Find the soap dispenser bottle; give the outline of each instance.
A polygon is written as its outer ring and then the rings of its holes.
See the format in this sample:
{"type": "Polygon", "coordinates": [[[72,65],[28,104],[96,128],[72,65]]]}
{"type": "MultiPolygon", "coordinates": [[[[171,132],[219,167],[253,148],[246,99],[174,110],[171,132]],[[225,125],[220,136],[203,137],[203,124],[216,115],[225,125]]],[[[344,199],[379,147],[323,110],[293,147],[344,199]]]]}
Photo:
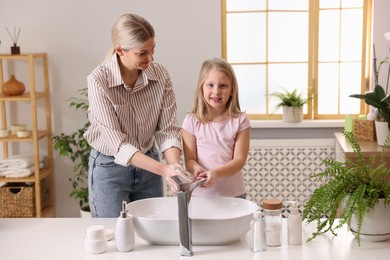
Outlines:
{"type": "Polygon", "coordinates": [[[134,229],[132,219],[132,217],[128,215],[126,205],[127,207],[127,205],[126,201],[122,201],[122,209],[116,223],[115,242],[117,250],[120,251],[124,252],[133,250],[135,237],[134,239],[134,229]]]}
{"type": "Polygon", "coordinates": [[[255,211],[253,215],[253,218],[250,225],[251,227],[251,236],[250,247],[251,251],[256,252],[258,252],[265,251],[267,247],[266,246],[265,222],[264,218],[260,211],[255,211]]]}
{"type": "Polygon", "coordinates": [[[347,132],[353,132],[353,118],[351,114],[349,114],[345,117],[344,124],[344,131],[347,132]]]}
{"type": "Polygon", "coordinates": [[[287,218],[288,236],[288,244],[291,245],[301,245],[302,243],[302,218],[298,210],[296,201],[292,201],[291,203],[290,212],[287,218]]]}

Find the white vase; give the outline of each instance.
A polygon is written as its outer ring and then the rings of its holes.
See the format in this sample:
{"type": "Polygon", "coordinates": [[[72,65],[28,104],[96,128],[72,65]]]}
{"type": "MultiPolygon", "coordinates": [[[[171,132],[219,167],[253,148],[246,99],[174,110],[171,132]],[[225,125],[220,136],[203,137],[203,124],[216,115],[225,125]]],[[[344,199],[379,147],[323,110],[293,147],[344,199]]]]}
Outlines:
{"type": "Polygon", "coordinates": [[[91,213],[90,211],[86,211],[82,209],[80,209],[80,214],[81,218],[92,218],[91,213]]]}
{"type": "Polygon", "coordinates": [[[387,138],[388,137],[390,133],[388,125],[388,122],[383,122],[375,121],[375,127],[376,131],[377,143],[379,146],[384,146],[387,138]]]}
{"type": "Polygon", "coordinates": [[[294,123],[301,122],[303,119],[303,107],[297,107],[283,106],[283,121],[286,122],[294,123]]]}
{"type": "MultiPolygon", "coordinates": [[[[390,206],[385,204],[383,199],[379,199],[379,202],[375,205],[373,209],[369,210],[365,215],[363,221],[360,233],[360,239],[364,241],[374,241],[376,242],[388,240],[390,237],[390,206]]],[[[356,237],[357,223],[357,217],[353,214],[350,225],[350,229],[356,237]]]]}

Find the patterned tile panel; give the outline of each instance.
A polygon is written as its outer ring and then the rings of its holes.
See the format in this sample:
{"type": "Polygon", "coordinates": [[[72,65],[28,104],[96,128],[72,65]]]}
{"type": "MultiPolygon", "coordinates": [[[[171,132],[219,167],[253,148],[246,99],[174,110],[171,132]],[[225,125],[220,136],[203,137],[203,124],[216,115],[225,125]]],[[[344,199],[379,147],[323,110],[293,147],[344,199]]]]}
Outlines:
{"type": "MultiPolygon", "coordinates": [[[[266,198],[278,198],[284,201],[294,200],[298,202],[300,211],[303,211],[303,206],[316,187],[320,187],[321,183],[310,178],[310,174],[324,170],[322,161],[327,158],[334,158],[334,147],[251,147],[248,155],[247,162],[244,168],[244,173],[247,190],[247,199],[255,202],[260,206],[262,200],[266,198]]],[[[287,217],[287,210],[285,209],[283,215],[287,217]]]]}

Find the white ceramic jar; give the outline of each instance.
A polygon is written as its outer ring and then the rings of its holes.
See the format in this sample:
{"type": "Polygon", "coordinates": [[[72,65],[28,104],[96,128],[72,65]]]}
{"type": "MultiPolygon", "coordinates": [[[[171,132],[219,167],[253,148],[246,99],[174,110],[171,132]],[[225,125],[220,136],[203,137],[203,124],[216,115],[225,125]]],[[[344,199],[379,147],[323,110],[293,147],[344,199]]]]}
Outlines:
{"type": "Polygon", "coordinates": [[[99,254],[105,252],[107,249],[107,243],[106,234],[104,226],[100,225],[95,225],[87,227],[85,237],[85,241],[84,245],[85,247],[85,251],[91,254],[99,254]]]}
{"type": "Polygon", "coordinates": [[[15,136],[16,136],[18,131],[23,131],[27,130],[27,128],[26,124],[14,124],[16,125],[12,125],[11,128],[11,134],[15,136]]]}

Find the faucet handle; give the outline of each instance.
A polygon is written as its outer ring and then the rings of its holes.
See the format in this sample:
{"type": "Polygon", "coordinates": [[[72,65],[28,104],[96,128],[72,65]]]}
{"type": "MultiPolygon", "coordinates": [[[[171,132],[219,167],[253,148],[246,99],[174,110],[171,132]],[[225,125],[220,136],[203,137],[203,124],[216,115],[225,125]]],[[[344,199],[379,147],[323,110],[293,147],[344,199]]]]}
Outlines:
{"type": "Polygon", "coordinates": [[[189,189],[190,187],[191,182],[189,182],[185,181],[185,178],[181,176],[177,175],[173,176],[170,177],[177,183],[179,187],[179,191],[185,191],[189,189]]]}
{"type": "Polygon", "coordinates": [[[174,175],[176,176],[171,176],[172,179],[178,184],[179,184],[179,185],[184,183],[183,178],[182,178],[178,175],[174,175]]]}
{"type": "Polygon", "coordinates": [[[184,182],[192,182],[193,180],[193,175],[184,169],[181,165],[177,164],[174,165],[175,169],[175,170],[181,178],[181,181],[184,182]]]}
{"type": "Polygon", "coordinates": [[[201,178],[196,180],[190,184],[190,190],[192,190],[199,186],[202,186],[203,184],[206,180],[206,178],[201,178]]]}

